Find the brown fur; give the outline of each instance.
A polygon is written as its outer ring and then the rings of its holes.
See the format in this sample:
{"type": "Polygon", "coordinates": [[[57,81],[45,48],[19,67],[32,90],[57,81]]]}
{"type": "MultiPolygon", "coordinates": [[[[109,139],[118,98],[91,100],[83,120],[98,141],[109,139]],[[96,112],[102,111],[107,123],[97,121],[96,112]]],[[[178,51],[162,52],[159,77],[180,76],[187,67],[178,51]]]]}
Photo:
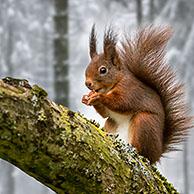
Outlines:
{"type": "Polygon", "coordinates": [[[90,37],[90,57],[92,58],[97,54],[96,47],[96,38],[95,29],[95,25],[93,25],[90,37]]]}
{"type": "Polygon", "coordinates": [[[162,151],[167,152],[175,149],[174,144],[182,141],[185,137],[187,133],[189,128],[191,128],[191,117],[187,116],[187,109],[183,94],[183,85],[178,82],[175,77],[175,74],[170,67],[165,61],[165,47],[167,42],[172,34],[172,29],[168,27],[161,27],[155,28],[151,26],[144,29],[138,33],[135,40],[128,39],[123,43],[122,58],[124,62],[128,67],[129,70],[140,80],[149,87],[156,91],[159,95],[164,109],[165,115],[165,119],[163,133],[163,147],[162,151]]]}
{"type": "Polygon", "coordinates": [[[164,49],[172,33],[169,27],[158,28],[150,27],[144,29],[137,34],[135,39],[126,38],[122,44],[122,48],[116,50],[116,45],[117,37],[111,28],[106,31],[104,37],[104,53],[97,55],[96,46],[96,38],[94,26],[93,25],[90,41],[90,51],[91,61],[86,70],[86,80],[87,86],[93,91],[83,97],[83,103],[94,106],[97,112],[103,117],[108,118],[105,125],[105,129],[109,132],[116,132],[117,128],[119,124],[112,117],[110,111],[123,115],[127,115],[131,119],[129,143],[135,146],[138,152],[149,159],[153,163],[159,160],[163,153],[169,151],[174,150],[174,144],[183,140],[188,130],[191,126],[191,118],[187,116],[187,112],[183,98],[183,94],[182,85],[176,81],[174,73],[164,61],[165,54],[164,49]],[[102,66],[107,69],[107,73],[103,75],[99,74],[99,70],[102,66]]]}

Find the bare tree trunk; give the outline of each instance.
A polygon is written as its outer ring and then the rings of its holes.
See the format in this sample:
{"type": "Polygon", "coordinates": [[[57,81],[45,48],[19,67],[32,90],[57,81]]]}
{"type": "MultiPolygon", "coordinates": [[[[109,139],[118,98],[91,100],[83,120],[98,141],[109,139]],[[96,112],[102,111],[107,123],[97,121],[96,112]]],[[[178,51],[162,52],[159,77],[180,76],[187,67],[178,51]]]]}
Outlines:
{"type": "Polygon", "coordinates": [[[152,23],[154,20],[155,8],[154,1],[156,0],[149,0],[149,21],[152,23]]]}
{"type": "Polygon", "coordinates": [[[13,24],[12,18],[10,18],[7,25],[7,39],[6,50],[5,61],[7,65],[7,75],[12,76],[13,76],[14,71],[13,66],[11,59],[13,51],[13,41],[14,35],[13,30],[14,32],[13,28],[14,22],[13,24]]]}
{"type": "Polygon", "coordinates": [[[59,194],[73,193],[74,194],[85,194],[98,193],[102,194],[141,193],[178,193],[159,173],[154,166],[150,166],[147,160],[142,157],[138,156],[133,148],[125,145],[120,141],[112,137],[107,136],[93,123],[84,118],[79,114],[72,111],[64,107],[57,105],[46,98],[47,94],[44,90],[35,85],[31,88],[26,80],[19,80],[7,78],[0,82],[0,157],[12,163],[24,171],[52,189],[59,194]]]}
{"type": "Polygon", "coordinates": [[[142,0],[136,0],[136,7],[137,21],[138,26],[141,26],[142,25],[143,13],[142,4],[142,0]]]}
{"type": "Polygon", "coordinates": [[[55,96],[55,101],[60,104],[66,105],[66,107],[69,103],[68,96],[69,91],[68,74],[68,68],[69,70],[68,63],[68,0],[55,0],[55,5],[56,15],[54,16],[55,30],[56,32],[54,42],[54,56],[55,54],[54,77],[55,96]]]}
{"type": "Polygon", "coordinates": [[[184,193],[190,194],[189,193],[189,180],[188,165],[189,167],[188,162],[188,145],[186,141],[184,144],[183,159],[183,168],[184,184],[184,193]]]}
{"type": "Polygon", "coordinates": [[[168,1],[169,0],[161,0],[163,1],[159,0],[155,0],[155,3],[156,7],[155,8],[157,13],[160,13],[161,11],[165,6],[168,1]]]}
{"type": "MultiPolygon", "coordinates": [[[[13,53],[14,39],[14,25],[13,16],[11,15],[12,16],[8,16],[7,31],[7,40],[5,54],[5,62],[7,65],[7,75],[12,76],[14,75],[14,71],[13,64],[11,58],[13,53]]],[[[14,194],[15,188],[15,183],[13,175],[14,170],[14,166],[13,166],[6,162],[2,162],[1,164],[3,165],[3,170],[5,174],[2,178],[3,178],[2,183],[3,189],[3,193],[6,194],[14,194]]],[[[7,7],[10,8],[12,6],[10,2],[8,2],[7,7]]]]}

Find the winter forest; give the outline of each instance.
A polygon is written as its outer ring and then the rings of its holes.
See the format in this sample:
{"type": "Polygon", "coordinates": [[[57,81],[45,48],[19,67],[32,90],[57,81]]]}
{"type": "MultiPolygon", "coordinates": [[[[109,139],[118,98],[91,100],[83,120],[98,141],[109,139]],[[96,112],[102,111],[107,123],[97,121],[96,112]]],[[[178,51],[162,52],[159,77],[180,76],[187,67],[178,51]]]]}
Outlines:
{"type": "MultiPolygon", "coordinates": [[[[38,84],[48,92],[49,98],[74,110],[83,113],[88,118],[94,119],[98,122],[103,125],[103,121],[97,113],[90,107],[84,106],[81,102],[82,95],[89,91],[85,86],[84,81],[84,71],[89,61],[88,46],[89,35],[92,26],[95,22],[98,35],[98,46],[101,47],[104,30],[110,23],[116,30],[121,37],[123,32],[132,33],[141,26],[145,26],[150,24],[165,25],[171,25],[174,31],[173,37],[168,46],[167,59],[170,64],[176,71],[181,80],[186,86],[186,95],[192,115],[194,112],[194,80],[193,76],[194,70],[194,19],[194,0],[188,0],[111,0],[113,1],[103,0],[99,1],[95,0],[33,0],[29,1],[21,0],[0,0],[0,73],[1,79],[8,76],[23,79],[29,80],[30,84],[38,84]]],[[[191,131],[189,136],[187,142],[179,146],[183,151],[170,153],[163,158],[157,166],[163,174],[175,187],[181,194],[194,194],[194,150],[193,146],[194,138],[194,132],[191,131]]],[[[54,192],[7,162],[0,160],[0,194],[50,194],[54,192]]]]}

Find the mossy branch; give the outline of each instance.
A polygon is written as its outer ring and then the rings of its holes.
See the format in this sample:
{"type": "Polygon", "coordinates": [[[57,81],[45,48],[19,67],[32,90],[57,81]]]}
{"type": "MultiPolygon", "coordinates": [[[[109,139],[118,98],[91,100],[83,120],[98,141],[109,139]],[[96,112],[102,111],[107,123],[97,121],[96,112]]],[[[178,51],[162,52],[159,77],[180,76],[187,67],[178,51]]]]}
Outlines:
{"type": "Polygon", "coordinates": [[[42,89],[35,85],[31,87],[26,80],[18,80],[10,78],[6,78],[0,81],[0,157],[14,164],[25,172],[49,187],[57,193],[82,194],[89,194],[94,193],[109,194],[156,193],[177,193],[173,186],[167,182],[165,178],[161,176],[155,167],[149,165],[149,162],[142,157],[138,156],[132,147],[123,145],[117,138],[106,136],[104,132],[93,122],[89,121],[79,114],[74,112],[47,99],[47,93],[42,89]]]}

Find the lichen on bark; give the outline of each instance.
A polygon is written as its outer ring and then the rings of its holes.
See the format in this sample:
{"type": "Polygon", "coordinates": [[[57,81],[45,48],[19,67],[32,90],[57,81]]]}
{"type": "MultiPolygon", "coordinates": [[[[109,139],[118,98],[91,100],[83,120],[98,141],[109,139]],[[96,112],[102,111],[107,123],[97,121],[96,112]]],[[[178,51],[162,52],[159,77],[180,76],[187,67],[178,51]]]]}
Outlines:
{"type": "Polygon", "coordinates": [[[57,193],[63,194],[84,194],[99,193],[103,194],[152,193],[178,193],[170,183],[157,171],[156,167],[150,165],[146,159],[138,155],[132,147],[124,144],[114,136],[109,136],[93,122],[86,119],[79,113],[74,112],[49,100],[45,91],[36,85],[31,87],[26,80],[24,82],[9,78],[9,80],[0,80],[0,157],[14,164],[25,172],[49,187],[57,193]]]}

